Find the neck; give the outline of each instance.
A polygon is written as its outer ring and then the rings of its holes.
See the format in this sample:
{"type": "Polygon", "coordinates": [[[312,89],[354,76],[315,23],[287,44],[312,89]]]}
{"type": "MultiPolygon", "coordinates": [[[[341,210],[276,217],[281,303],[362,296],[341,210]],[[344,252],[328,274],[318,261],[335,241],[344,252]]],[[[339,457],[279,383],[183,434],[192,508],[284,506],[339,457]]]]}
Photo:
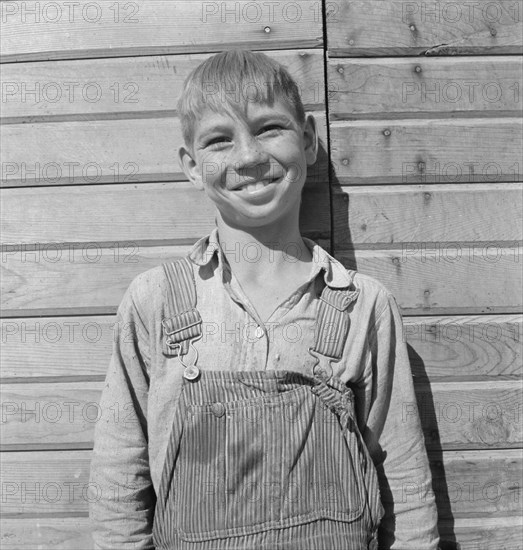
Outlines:
{"type": "Polygon", "coordinates": [[[289,216],[280,223],[267,226],[249,227],[240,228],[229,225],[218,212],[217,222],[220,244],[226,258],[235,274],[255,279],[269,275],[276,275],[310,262],[312,258],[311,252],[304,242],[299,230],[299,216],[289,216]]]}

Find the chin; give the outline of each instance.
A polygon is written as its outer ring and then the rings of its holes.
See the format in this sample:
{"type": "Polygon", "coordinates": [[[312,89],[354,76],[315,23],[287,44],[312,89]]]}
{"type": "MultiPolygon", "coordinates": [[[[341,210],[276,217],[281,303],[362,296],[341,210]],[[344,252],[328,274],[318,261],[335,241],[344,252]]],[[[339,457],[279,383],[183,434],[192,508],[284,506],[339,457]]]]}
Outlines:
{"type": "Polygon", "coordinates": [[[226,224],[232,227],[241,228],[251,227],[249,228],[263,227],[269,225],[276,224],[279,220],[284,218],[287,213],[279,213],[272,211],[268,212],[242,212],[240,213],[236,212],[232,215],[227,215],[221,212],[221,217],[226,224]]]}

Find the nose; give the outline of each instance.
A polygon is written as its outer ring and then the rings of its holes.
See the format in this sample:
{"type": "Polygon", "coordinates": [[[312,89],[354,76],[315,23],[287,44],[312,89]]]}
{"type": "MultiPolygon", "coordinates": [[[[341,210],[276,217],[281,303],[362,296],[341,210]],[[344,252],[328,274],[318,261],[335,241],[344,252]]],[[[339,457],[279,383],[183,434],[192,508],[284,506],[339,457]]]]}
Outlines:
{"type": "Polygon", "coordinates": [[[268,161],[268,156],[264,149],[254,136],[250,135],[245,135],[236,140],[236,146],[234,150],[234,157],[233,161],[235,170],[239,171],[255,167],[268,161]]]}

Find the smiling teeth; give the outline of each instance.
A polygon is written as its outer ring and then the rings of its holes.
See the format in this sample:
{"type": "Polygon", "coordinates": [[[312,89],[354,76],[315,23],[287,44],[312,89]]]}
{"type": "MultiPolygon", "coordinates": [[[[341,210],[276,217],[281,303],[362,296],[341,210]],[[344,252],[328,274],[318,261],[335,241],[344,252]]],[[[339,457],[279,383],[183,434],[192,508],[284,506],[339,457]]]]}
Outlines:
{"type": "Polygon", "coordinates": [[[248,193],[253,193],[262,189],[267,186],[269,182],[257,182],[255,183],[250,183],[243,187],[247,192],[248,193]]]}

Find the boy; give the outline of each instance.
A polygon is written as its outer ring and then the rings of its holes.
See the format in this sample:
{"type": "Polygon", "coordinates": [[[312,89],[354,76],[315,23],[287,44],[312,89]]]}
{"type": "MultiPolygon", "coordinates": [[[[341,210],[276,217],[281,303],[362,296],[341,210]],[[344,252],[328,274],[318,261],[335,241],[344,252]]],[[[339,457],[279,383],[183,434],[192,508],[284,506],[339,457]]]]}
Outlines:
{"type": "Polygon", "coordinates": [[[437,546],[436,512],[419,418],[411,413],[415,398],[398,309],[391,295],[374,279],[350,271],[299,232],[299,208],[307,167],[316,161],[317,135],[313,116],[306,117],[296,85],[285,69],[263,54],[237,50],[210,57],[188,77],[178,106],[186,145],[179,150],[179,158],[188,179],[205,192],[217,207],[217,229],[195,244],[188,258],[148,271],[133,281],[119,308],[119,333],[102,398],[103,417],[96,429],[91,487],[98,487],[90,505],[98,548],[125,549],[239,549],[332,550],[373,548],[381,548],[435,550],[437,546]],[[406,486],[418,488],[416,496],[405,497],[406,486]]]}

